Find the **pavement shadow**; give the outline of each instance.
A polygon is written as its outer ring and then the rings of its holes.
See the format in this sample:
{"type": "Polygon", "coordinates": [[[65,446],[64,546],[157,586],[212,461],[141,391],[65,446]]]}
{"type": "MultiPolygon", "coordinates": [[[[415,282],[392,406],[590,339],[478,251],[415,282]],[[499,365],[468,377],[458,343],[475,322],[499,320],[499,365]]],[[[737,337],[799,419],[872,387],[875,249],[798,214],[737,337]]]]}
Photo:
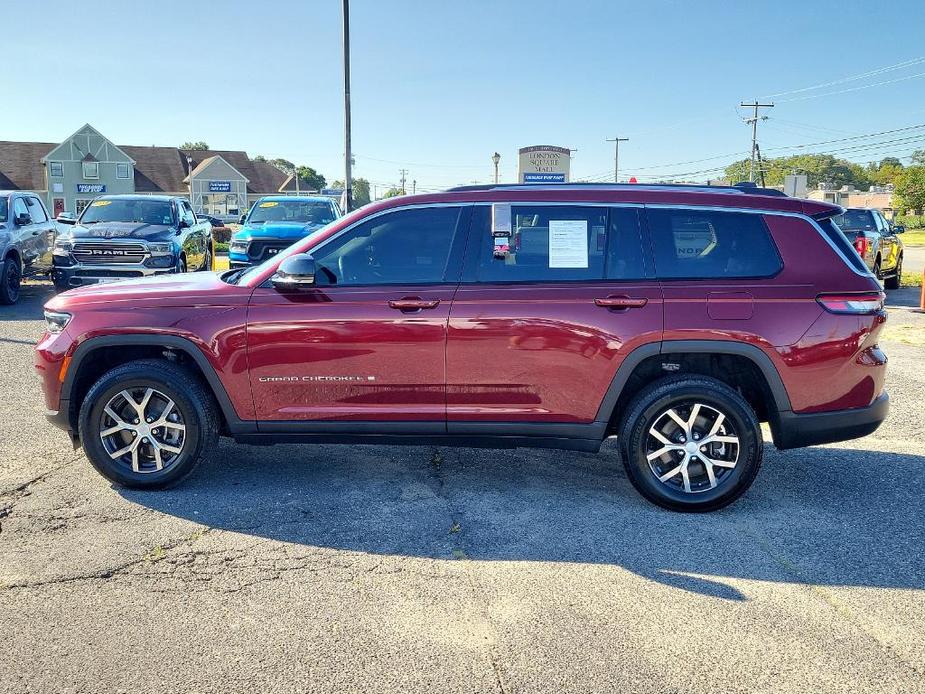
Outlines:
{"type": "Polygon", "coordinates": [[[894,307],[919,307],[921,298],[921,287],[904,287],[899,289],[886,291],[886,300],[885,304],[887,308],[894,307]]]}
{"type": "Polygon", "coordinates": [[[608,443],[599,455],[555,451],[446,449],[316,445],[258,448],[222,442],[219,452],[182,486],[163,492],[119,491],[126,499],[156,510],[213,527],[296,544],[378,554],[505,561],[577,562],[615,565],[676,589],[728,600],[744,600],[735,579],[896,588],[925,589],[925,560],[921,551],[925,457],[839,448],[813,448],[781,453],[767,446],[764,467],[751,491],[731,507],[712,514],[690,515],[662,511],[643,500],[629,484],[614,446],[608,443]]]}
{"type": "Polygon", "coordinates": [[[0,321],[16,321],[43,320],[43,305],[55,295],[54,286],[49,282],[27,281],[21,285],[18,303],[7,306],[0,306],[0,321]]]}

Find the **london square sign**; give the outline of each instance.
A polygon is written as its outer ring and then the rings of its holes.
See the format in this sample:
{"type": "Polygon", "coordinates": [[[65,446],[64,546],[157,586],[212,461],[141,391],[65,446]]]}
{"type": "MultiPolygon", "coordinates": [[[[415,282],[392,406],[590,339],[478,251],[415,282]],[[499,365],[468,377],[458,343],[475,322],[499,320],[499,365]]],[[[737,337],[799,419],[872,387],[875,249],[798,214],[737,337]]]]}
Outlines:
{"type": "Polygon", "coordinates": [[[568,148],[544,145],[520,148],[519,153],[519,172],[518,177],[520,183],[565,183],[569,181],[570,152],[568,148]]]}

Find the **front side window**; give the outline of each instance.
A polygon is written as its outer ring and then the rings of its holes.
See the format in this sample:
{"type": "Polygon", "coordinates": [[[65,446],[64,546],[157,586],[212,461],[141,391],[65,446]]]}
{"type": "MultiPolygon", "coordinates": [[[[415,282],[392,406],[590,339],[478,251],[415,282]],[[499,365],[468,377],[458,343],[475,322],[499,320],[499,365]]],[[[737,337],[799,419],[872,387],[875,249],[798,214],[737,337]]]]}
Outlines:
{"type": "Polygon", "coordinates": [[[9,204],[7,196],[0,198],[0,222],[7,222],[9,215],[9,209],[8,211],[9,204]]]}
{"type": "Polygon", "coordinates": [[[50,162],[49,167],[49,172],[52,177],[63,177],[63,166],[62,162],[50,162]]]}
{"type": "Polygon", "coordinates": [[[316,283],[322,286],[337,286],[438,283],[445,281],[460,213],[459,207],[431,207],[399,210],[376,217],[354,227],[320,248],[310,251],[316,262],[316,283]]]}
{"type": "Polygon", "coordinates": [[[116,177],[120,179],[128,179],[130,176],[130,165],[127,163],[117,163],[116,168],[116,177]]]}
{"type": "Polygon", "coordinates": [[[14,222],[20,219],[24,215],[28,215],[29,211],[26,204],[24,199],[20,197],[13,200],[13,208],[14,222]]]}
{"type": "Polygon", "coordinates": [[[47,222],[48,218],[40,201],[36,198],[27,198],[26,201],[29,208],[29,213],[33,223],[42,223],[47,222]]]}
{"type": "Polygon", "coordinates": [[[654,250],[656,271],[659,279],[744,278],[756,278],[773,276],[782,268],[782,262],[761,214],[703,210],[660,209],[648,208],[647,217],[654,250]]]}
{"type": "Polygon", "coordinates": [[[83,178],[88,179],[99,179],[99,162],[83,162],[82,165],[83,178]]]}
{"type": "Polygon", "coordinates": [[[480,223],[478,229],[480,240],[479,262],[476,277],[480,282],[540,282],[600,279],[604,276],[608,211],[606,207],[520,205],[513,204],[510,209],[510,236],[500,237],[494,236],[489,224],[480,223]]]}

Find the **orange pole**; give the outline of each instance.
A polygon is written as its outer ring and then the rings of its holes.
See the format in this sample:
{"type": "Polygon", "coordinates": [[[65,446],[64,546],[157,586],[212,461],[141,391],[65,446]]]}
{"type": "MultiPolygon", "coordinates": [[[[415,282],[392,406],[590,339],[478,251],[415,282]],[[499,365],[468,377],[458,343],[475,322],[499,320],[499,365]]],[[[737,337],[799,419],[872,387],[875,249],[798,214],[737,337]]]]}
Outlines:
{"type": "Polygon", "coordinates": [[[925,312],[925,269],[923,269],[923,281],[921,289],[920,303],[920,307],[919,307],[921,311],[925,312]]]}

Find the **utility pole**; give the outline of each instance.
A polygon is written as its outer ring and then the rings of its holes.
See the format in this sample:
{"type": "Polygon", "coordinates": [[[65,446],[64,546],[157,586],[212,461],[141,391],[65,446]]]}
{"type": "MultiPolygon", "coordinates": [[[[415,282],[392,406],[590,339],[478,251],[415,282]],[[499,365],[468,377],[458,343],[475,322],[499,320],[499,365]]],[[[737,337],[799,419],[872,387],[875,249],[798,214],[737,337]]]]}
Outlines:
{"type": "Polygon", "coordinates": [[[416,194],[416,180],[415,178],[412,182],[412,194],[416,194]]]}
{"type": "Polygon", "coordinates": [[[405,183],[406,185],[406,176],[409,170],[404,169],[400,169],[401,179],[401,192],[403,196],[406,192],[405,183]]]}
{"type": "Polygon", "coordinates": [[[615,147],[614,164],[614,182],[617,183],[618,181],[618,162],[619,146],[620,142],[625,142],[629,141],[629,138],[624,138],[617,137],[613,138],[604,140],[610,142],[614,142],[615,147]]]}
{"type": "Polygon", "coordinates": [[[351,212],[353,203],[352,182],[351,125],[350,80],[349,18],[349,0],[343,0],[343,50],[344,84],[345,124],[345,177],[344,181],[345,191],[344,195],[345,205],[344,213],[351,212]]]}
{"type": "Polygon", "coordinates": [[[752,103],[741,102],[739,107],[747,107],[755,109],[753,117],[745,119],[745,122],[752,125],[752,142],[749,175],[749,180],[755,183],[755,169],[757,146],[757,124],[759,120],[766,120],[768,116],[763,116],[759,117],[759,108],[769,108],[774,107],[774,103],[759,103],[758,98],[752,103]]]}

